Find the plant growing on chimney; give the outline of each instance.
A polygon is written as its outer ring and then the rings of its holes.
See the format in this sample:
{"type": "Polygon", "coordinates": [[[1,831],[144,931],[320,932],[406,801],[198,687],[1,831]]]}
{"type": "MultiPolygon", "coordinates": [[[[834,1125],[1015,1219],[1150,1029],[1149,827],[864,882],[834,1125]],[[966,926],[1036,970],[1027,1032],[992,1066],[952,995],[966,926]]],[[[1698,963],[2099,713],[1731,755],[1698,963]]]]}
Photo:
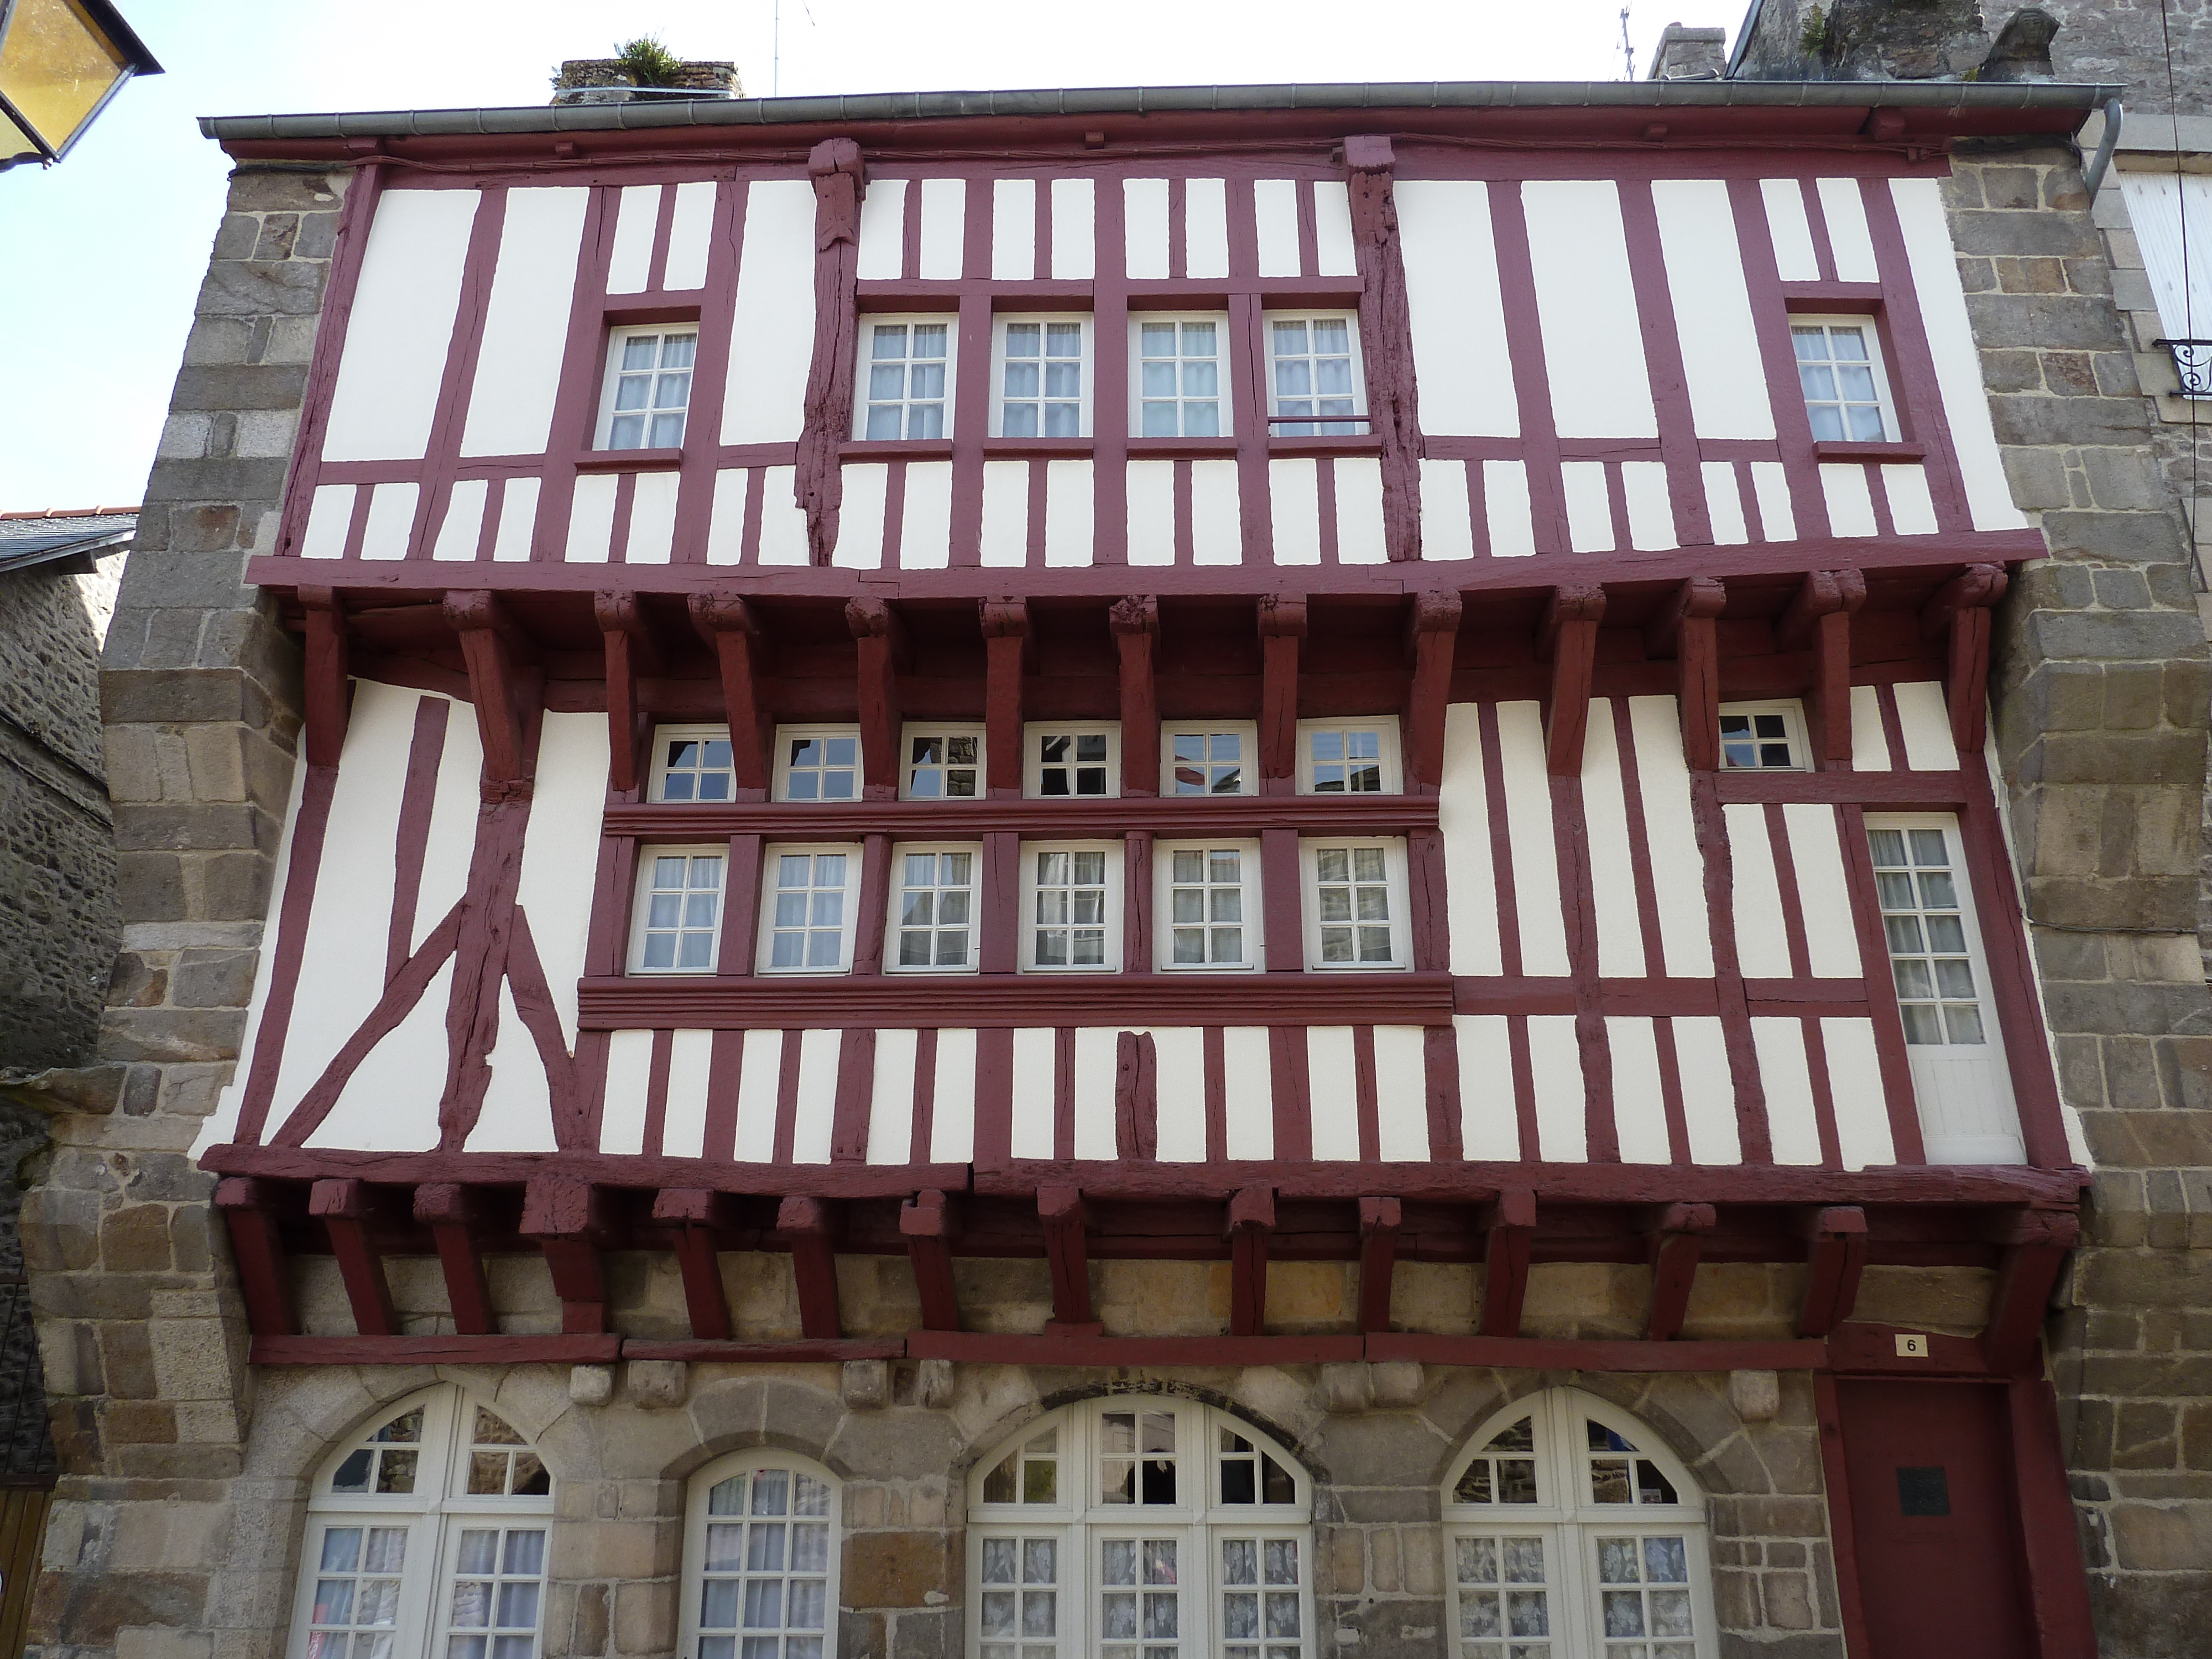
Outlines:
{"type": "Polygon", "coordinates": [[[678,84],[683,62],[653,35],[641,35],[616,46],[615,59],[636,87],[672,87],[678,84]]]}

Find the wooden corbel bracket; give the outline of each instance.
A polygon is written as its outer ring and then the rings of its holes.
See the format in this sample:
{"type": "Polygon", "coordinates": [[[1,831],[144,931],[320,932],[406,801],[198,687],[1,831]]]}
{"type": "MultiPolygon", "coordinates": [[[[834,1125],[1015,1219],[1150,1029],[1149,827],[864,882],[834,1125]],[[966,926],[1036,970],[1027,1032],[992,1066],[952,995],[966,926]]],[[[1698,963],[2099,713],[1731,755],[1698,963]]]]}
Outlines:
{"type": "Polygon", "coordinates": [[[1677,1203],[1664,1207],[1653,1230],[1651,1259],[1653,1275],[1646,1331],[1647,1340],[1671,1341],[1680,1333],[1705,1237],[1716,1227],[1715,1206],[1700,1203],[1677,1203]]]}
{"type": "Polygon", "coordinates": [[[1387,1332],[1389,1328],[1395,1260],[1402,1220],[1402,1202],[1395,1197],[1365,1197],[1358,1200],[1360,1248],[1359,1329],[1364,1333],[1387,1332]]]}
{"type": "Polygon", "coordinates": [[[520,786],[526,781],[529,769],[520,670],[537,664],[536,644],[512,617],[497,596],[485,590],[448,592],[442,605],[446,619],[458,636],[464,655],[483,748],[483,778],[486,786],[520,786]]]}
{"type": "Polygon", "coordinates": [[[638,787],[641,734],[637,682],[641,676],[661,674],[665,657],[634,592],[607,590],[594,594],[594,617],[603,638],[611,781],[616,789],[632,790],[638,787]]]}
{"type": "Polygon", "coordinates": [[[719,1268],[719,1236],[731,1230],[735,1221],[734,1203],[729,1194],[704,1189],[665,1189],[656,1194],[651,1213],[653,1221],[674,1226],[674,1250],[684,1289],[691,1336],[701,1340],[727,1340],[732,1335],[732,1325],[719,1268]]]}
{"type": "Polygon", "coordinates": [[[979,603],[979,619],[986,649],[986,763],[989,795],[1000,799],[1018,799],[1023,788],[1022,744],[1024,679],[1030,668],[1031,626],[1026,601],[1018,599],[986,599],[979,603]]]}
{"type": "Polygon", "coordinates": [[[1122,793],[1134,797],[1158,794],[1160,772],[1159,729],[1155,677],[1155,656],[1160,626],[1158,599],[1152,596],[1127,596],[1115,602],[1108,615],[1119,659],[1119,698],[1123,750],[1122,793]]]}
{"type": "Polygon", "coordinates": [[[945,1192],[925,1189],[902,1206],[899,1224],[915,1278],[924,1329],[957,1332],[961,1328],[950,1244],[959,1231],[957,1203],[945,1192]]]}
{"type": "Polygon", "coordinates": [[[695,630],[714,648],[731,734],[735,789],[738,800],[763,801],[769,793],[771,771],[769,744],[758,698],[757,651],[759,641],[757,618],[744,598],[732,594],[704,592],[691,594],[687,605],[695,630]]]}
{"type": "Polygon", "coordinates": [[[567,1176],[541,1176],[527,1182],[519,1231],[538,1244],[562,1305],[563,1334],[605,1334],[608,1295],[600,1252],[611,1237],[607,1189],[567,1176]]]}
{"type": "Polygon", "coordinates": [[[896,799],[900,773],[900,708],[896,677],[911,667],[911,649],[900,617],[890,604],[878,598],[857,598],[848,600],[843,615],[857,650],[858,706],[861,736],[865,798],[872,799],[896,799]]]}
{"type": "Polygon", "coordinates": [[[1709,576],[1686,579],[1653,615],[1644,631],[1646,658],[1659,659],[1673,657],[1677,664],[1678,702],[1686,761],[1691,770],[1714,770],[1720,763],[1717,619],[1727,604],[1723,583],[1709,576]]]}
{"type": "Polygon", "coordinates": [[[1537,1208],[1533,1189],[1510,1188],[1501,1192],[1483,1222],[1486,1239],[1481,1335],[1510,1338],[1518,1335],[1527,1286],[1537,1208]]]}
{"type": "Polygon", "coordinates": [[[298,1321],[289,1261],[281,1234],[285,1211],[296,1211],[296,1189],[283,1193],[267,1182],[247,1176],[226,1176],[217,1182],[214,1202],[227,1224],[250,1328],[257,1337],[298,1334],[298,1321]]]}
{"type": "Polygon", "coordinates": [[[1966,568],[1944,586],[1924,607],[1921,617],[1923,638],[1948,635],[1946,691],[1954,745],[1963,757],[1976,755],[1983,749],[1986,728],[1987,683],[1993,609],[2006,592],[2009,578],[2002,566],[1978,563],[1966,568]]]}
{"type": "Polygon", "coordinates": [[[1307,603],[1302,599],[1262,596],[1257,605],[1257,624],[1262,647],[1262,690],[1259,739],[1261,786],[1287,793],[1295,777],[1301,645],[1308,631],[1307,603]]]}
{"type": "Polygon", "coordinates": [[[1776,643],[1782,651],[1811,648],[1815,655],[1811,701],[1814,749],[1819,761],[1840,763],[1850,760],[1853,746],[1850,695],[1852,616],[1864,605],[1867,587],[1863,574],[1856,569],[1808,573],[1775,627],[1776,643]]]}
{"type": "Polygon", "coordinates": [[[1598,629],[1606,610],[1606,592],[1597,586],[1555,586],[1550,593],[1539,626],[1538,642],[1541,653],[1550,657],[1553,666],[1551,692],[1547,712],[1547,769],[1553,776],[1578,776],[1582,771],[1584,734],[1594,672],[1598,629]]]}
{"type": "Polygon", "coordinates": [[[309,1215],[322,1222],[338,1265],[358,1334],[362,1336],[397,1335],[399,1327],[380,1253],[371,1242],[372,1195],[368,1183],[356,1177],[316,1180],[310,1192],[309,1215]]]}
{"type": "Polygon", "coordinates": [[[1054,1310],[1053,1324],[1073,1329],[1089,1325],[1092,1319],[1087,1258],[1087,1211],[1079,1188],[1047,1186],[1037,1192],[1038,1212],[1051,1274],[1054,1310]]]}
{"type": "Polygon", "coordinates": [[[1851,1316],[1868,1252],[1868,1227],[1863,1210],[1856,1206],[1828,1206],[1814,1212],[1808,1228],[1808,1279],[1797,1328],[1800,1337],[1825,1337],[1851,1316]]]}
{"type": "Polygon", "coordinates": [[[1407,770],[1413,785],[1425,790],[1435,790],[1441,783],[1445,724],[1462,602],[1459,593],[1444,592],[1417,594],[1406,620],[1405,653],[1412,671],[1407,711],[1407,770]]]}
{"type": "Polygon", "coordinates": [[[435,1182],[418,1186],[412,1199],[414,1221],[428,1228],[439,1256],[456,1334],[468,1335],[489,1334],[496,1328],[477,1233],[483,1222],[481,1195],[476,1189],[454,1182],[435,1182]]]}
{"type": "Polygon", "coordinates": [[[785,1197],[779,1207],[775,1230],[792,1255],[803,1335],[811,1339],[836,1339],[842,1334],[835,1263],[839,1216],[832,1202],[812,1196],[785,1197]]]}
{"type": "Polygon", "coordinates": [[[2009,1376],[2033,1369],[2037,1360],[2038,1344],[2052,1293],[2069,1254],[2080,1239],[2079,1217],[2073,1212],[2029,1208],[2015,1212],[1996,1232],[2002,1249],[1989,1321],[1982,1340],[1986,1362],[1992,1371],[2009,1376]]]}
{"type": "Polygon", "coordinates": [[[1255,1186],[1240,1189],[1229,1200],[1224,1231],[1231,1247],[1231,1334],[1239,1336],[1258,1336],[1265,1326],[1269,1239],[1275,1224],[1275,1194],[1272,1187],[1255,1186]]]}
{"type": "Polygon", "coordinates": [[[304,719],[306,757],[311,766],[337,765],[341,757],[349,718],[350,697],[349,629],[343,597],[332,587],[301,587],[297,595],[304,609],[304,719]]]}

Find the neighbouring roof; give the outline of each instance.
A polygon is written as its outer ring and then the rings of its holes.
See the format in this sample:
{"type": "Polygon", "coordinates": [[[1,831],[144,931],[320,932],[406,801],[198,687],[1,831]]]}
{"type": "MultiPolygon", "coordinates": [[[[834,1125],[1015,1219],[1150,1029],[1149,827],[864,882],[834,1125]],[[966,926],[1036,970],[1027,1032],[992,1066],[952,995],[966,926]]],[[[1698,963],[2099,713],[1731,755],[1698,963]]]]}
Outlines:
{"type": "Polygon", "coordinates": [[[75,564],[70,574],[89,574],[98,556],[127,548],[135,530],[139,507],[100,507],[37,512],[0,512],[0,574],[68,560],[75,564]]]}

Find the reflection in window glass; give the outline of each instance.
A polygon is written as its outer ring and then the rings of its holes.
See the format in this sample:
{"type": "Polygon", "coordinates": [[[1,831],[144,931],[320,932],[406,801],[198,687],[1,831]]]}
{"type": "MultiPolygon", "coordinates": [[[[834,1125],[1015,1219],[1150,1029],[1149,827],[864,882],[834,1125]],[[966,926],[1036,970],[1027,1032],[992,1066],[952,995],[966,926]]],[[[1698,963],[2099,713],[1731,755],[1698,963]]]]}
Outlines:
{"type": "Polygon", "coordinates": [[[785,853],[776,856],[770,925],[769,967],[778,969],[837,969],[842,967],[848,854],[842,853],[785,853]]]}
{"type": "Polygon", "coordinates": [[[1353,374],[1351,319],[1343,317],[1274,318],[1269,325],[1273,434],[1288,437],[1357,433],[1365,422],[1349,418],[1359,415],[1359,399],[1353,374]]]}
{"type": "Polygon", "coordinates": [[[974,799],[981,794],[981,738],[970,733],[939,733],[909,734],[906,795],[913,799],[974,799]]]}
{"type": "Polygon", "coordinates": [[[665,738],[663,748],[663,767],[659,798],[663,802],[726,802],[733,799],[734,782],[731,742],[726,738],[691,737],[665,738]]]}
{"type": "Polygon", "coordinates": [[[708,1494],[704,1568],[698,1594],[699,1659],[823,1659],[830,1621],[828,1582],[830,1562],[830,1490],[827,1484],[802,1472],[763,1468],[721,1481],[708,1494]]]}
{"type": "Polygon", "coordinates": [[[1788,719],[1779,712],[1723,713],[1719,716],[1723,767],[1728,769],[1796,769],[1798,765],[1788,719]]]}
{"type": "Polygon", "coordinates": [[[1946,832],[1938,827],[1868,830],[1894,982],[1908,1044],[1981,1045],[1986,1041],[1958,886],[1946,832]]]}
{"type": "Polygon", "coordinates": [[[1036,734],[1033,740],[1039,744],[1038,794],[1048,798],[1072,796],[1103,797],[1108,793],[1109,738],[1106,733],[1045,733],[1036,734]]]}
{"type": "Polygon", "coordinates": [[[1382,848],[1319,848],[1316,852],[1316,898],[1322,960],[1326,964],[1390,963],[1394,959],[1387,860],[1382,848]]]}
{"type": "Polygon", "coordinates": [[[369,1659],[388,1653],[399,1616],[401,1583],[409,1537],[405,1526],[333,1526],[323,1531],[307,1640],[307,1659],[347,1659],[349,1648],[369,1659]]]}
{"type": "Polygon", "coordinates": [[[1305,733],[1313,793],[1383,793],[1382,733],[1374,727],[1344,728],[1309,728],[1305,733]]]}
{"type": "Polygon", "coordinates": [[[1034,963],[1040,968],[1103,965],[1105,959],[1106,854],[1101,849],[1040,852],[1035,854],[1034,963]]]}
{"type": "Polygon", "coordinates": [[[719,854],[661,854],[651,856],[649,882],[638,966],[651,970],[708,971],[714,967],[725,860],[719,854]]]}
{"type": "Polygon", "coordinates": [[[976,856],[972,851],[909,852],[902,855],[896,961],[899,968],[964,968],[969,964],[976,856]]]}
{"type": "Polygon", "coordinates": [[[860,778],[859,740],[856,734],[818,734],[785,738],[785,799],[790,801],[849,801],[858,796],[860,778]]]}
{"type": "Polygon", "coordinates": [[[536,1647],[544,1568],[546,1532],[543,1526],[510,1528],[469,1527],[461,1530],[451,1593],[445,1659],[531,1659],[536,1647]]]}
{"type": "Polygon", "coordinates": [[[1246,735],[1238,732],[1180,731],[1170,734],[1170,744],[1174,793],[1178,795],[1236,794],[1243,793],[1246,735]]]}
{"type": "Polygon", "coordinates": [[[1169,851],[1171,960],[1177,966],[1247,966],[1244,921],[1243,854],[1239,848],[1177,848],[1169,851]]]}

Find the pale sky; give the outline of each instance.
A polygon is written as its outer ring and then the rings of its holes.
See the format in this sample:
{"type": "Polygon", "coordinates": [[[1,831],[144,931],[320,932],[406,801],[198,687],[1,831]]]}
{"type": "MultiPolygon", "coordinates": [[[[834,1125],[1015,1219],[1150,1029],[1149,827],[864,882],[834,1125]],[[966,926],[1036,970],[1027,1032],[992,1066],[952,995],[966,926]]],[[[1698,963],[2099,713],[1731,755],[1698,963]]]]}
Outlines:
{"type": "MultiPolygon", "coordinates": [[[[129,85],[62,165],[0,173],[0,509],[132,504],[140,501],[223,200],[227,159],[193,125],[198,115],[542,104],[560,58],[607,55],[615,39],[653,32],[682,57],[736,59],[749,94],[1231,82],[1619,79],[1625,75],[1619,0],[1409,0],[1351,10],[1312,0],[1115,0],[1081,10],[1021,0],[953,0],[929,9],[886,0],[781,0],[780,84],[772,88],[775,0],[653,0],[633,5],[580,0],[380,0],[374,7],[315,0],[120,0],[121,8],[167,73],[129,85]]],[[[1742,0],[1635,0],[1628,26],[1640,75],[1667,21],[1737,27],[1742,0]]]]}

